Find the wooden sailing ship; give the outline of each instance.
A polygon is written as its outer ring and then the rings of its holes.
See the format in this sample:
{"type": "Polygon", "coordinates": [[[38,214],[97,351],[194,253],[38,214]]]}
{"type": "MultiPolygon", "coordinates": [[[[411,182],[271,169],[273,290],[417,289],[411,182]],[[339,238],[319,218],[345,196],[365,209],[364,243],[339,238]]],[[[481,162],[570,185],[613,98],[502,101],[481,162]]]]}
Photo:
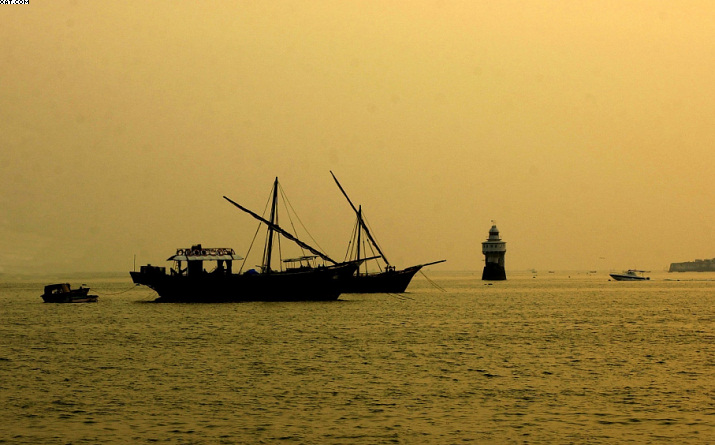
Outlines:
{"type": "Polygon", "coordinates": [[[351,278],[347,280],[344,292],[349,293],[400,293],[405,292],[415,274],[420,271],[423,267],[444,262],[447,260],[442,260],[416,265],[402,269],[398,269],[390,263],[370,231],[364,217],[361,205],[357,209],[332,171],[331,172],[332,177],[356,215],[356,223],[346,258],[363,263],[365,268],[359,268],[351,278]],[[370,258],[365,258],[365,249],[363,245],[369,246],[377,255],[370,258]],[[373,264],[377,266],[378,271],[369,271],[366,259],[374,259],[373,264]]]}
{"type": "Polygon", "coordinates": [[[255,301],[317,301],[336,300],[344,290],[347,280],[351,278],[358,268],[360,261],[336,262],[325,254],[300,240],[277,224],[278,177],[273,184],[270,218],[266,219],[224,196],[227,201],[267,225],[267,236],[260,270],[251,269],[245,272],[233,272],[233,261],[244,259],[228,248],[203,248],[200,244],[188,249],[179,249],[169,260],[175,262],[168,274],[165,267],[142,266],[139,272],[131,272],[131,277],[136,284],[146,285],[158,293],[158,302],[232,302],[255,301]],[[287,269],[275,270],[271,266],[274,248],[274,239],[279,235],[290,240],[313,254],[284,261],[287,269]],[[216,268],[208,273],[204,268],[204,262],[216,262],[216,268]],[[322,265],[315,265],[317,257],[325,261],[322,265]]]}

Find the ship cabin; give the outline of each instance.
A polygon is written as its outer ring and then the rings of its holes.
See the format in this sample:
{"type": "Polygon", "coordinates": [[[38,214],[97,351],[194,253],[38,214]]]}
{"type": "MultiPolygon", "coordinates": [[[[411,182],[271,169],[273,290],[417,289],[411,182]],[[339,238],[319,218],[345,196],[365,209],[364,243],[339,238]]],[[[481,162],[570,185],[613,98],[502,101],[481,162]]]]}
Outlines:
{"type": "Polygon", "coordinates": [[[204,261],[216,262],[216,267],[207,273],[232,275],[232,269],[233,261],[244,259],[235,253],[234,249],[230,248],[203,248],[201,244],[197,244],[188,249],[177,249],[176,254],[168,258],[167,261],[174,261],[174,266],[171,270],[171,275],[178,275],[195,276],[208,272],[204,270],[204,261]],[[186,267],[183,266],[185,261],[186,267]]]}
{"type": "Polygon", "coordinates": [[[44,295],[54,295],[67,293],[71,293],[71,287],[69,283],[62,283],[58,284],[46,285],[44,288],[44,295]]]}

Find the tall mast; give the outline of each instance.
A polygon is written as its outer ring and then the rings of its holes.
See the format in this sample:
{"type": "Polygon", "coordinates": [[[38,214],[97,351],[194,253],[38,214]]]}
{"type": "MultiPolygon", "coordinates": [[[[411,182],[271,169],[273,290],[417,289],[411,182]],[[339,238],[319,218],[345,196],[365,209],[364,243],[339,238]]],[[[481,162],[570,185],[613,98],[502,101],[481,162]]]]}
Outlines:
{"type": "Polygon", "coordinates": [[[359,223],[362,227],[371,243],[376,249],[380,255],[383,259],[387,266],[391,265],[388,260],[383,253],[375,240],[371,234],[361,215],[361,210],[359,211],[354,205],[341,185],[335,176],[331,170],[331,173],[332,176],[340,190],[347,200],[354,211],[357,215],[359,223]]]}
{"type": "MultiPolygon", "coordinates": [[[[361,257],[361,236],[362,230],[360,226],[358,228],[356,240],[357,241],[356,260],[360,261],[361,257]]],[[[361,206],[359,206],[358,209],[358,219],[361,219],[361,206]]],[[[367,273],[367,268],[366,271],[367,273]]]]}
{"type": "Polygon", "coordinates": [[[327,261],[333,264],[338,264],[337,262],[322,252],[314,248],[303,242],[276,224],[269,221],[260,216],[237,203],[225,196],[222,197],[235,206],[267,225],[275,231],[304,248],[327,261]]]}
{"type": "Polygon", "coordinates": [[[270,218],[270,224],[268,225],[267,244],[264,254],[263,265],[262,265],[264,273],[269,273],[271,270],[271,263],[274,232],[274,228],[276,216],[277,208],[278,179],[277,177],[276,177],[274,182],[270,218]]]}

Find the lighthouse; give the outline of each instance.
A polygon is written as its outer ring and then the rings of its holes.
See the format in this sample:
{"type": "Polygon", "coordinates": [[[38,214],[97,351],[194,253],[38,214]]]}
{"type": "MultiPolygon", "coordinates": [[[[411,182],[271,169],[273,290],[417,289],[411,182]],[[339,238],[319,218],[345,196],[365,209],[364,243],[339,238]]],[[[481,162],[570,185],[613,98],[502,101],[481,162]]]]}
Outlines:
{"type": "Polygon", "coordinates": [[[489,231],[489,236],[486,242],[482,242],[482,251],[485,257],[485,265],[483,271],[482,280],[506,280],[504,261],[506,250],[506,242],[502,241],[499,235],[499,231],[495,223],[489,231]]]}

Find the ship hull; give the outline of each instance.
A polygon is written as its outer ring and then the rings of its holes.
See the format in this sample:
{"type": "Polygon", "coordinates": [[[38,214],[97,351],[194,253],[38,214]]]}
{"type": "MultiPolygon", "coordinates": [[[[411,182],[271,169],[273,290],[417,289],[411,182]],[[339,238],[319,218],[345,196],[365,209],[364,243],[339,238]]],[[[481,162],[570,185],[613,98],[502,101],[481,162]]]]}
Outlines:
{"type": "Polygon", "coordinates": [[[337,266],[262,274],[257,273],[231,274],[220,274],[204,273],[194,276],[165,274],[147,269],[137,272],[129,272],[134,283],[144,285],[156,291],[159,296],[156,302],[205,302],[209,303],[226,302],[270,301],[326,301],[337,300],[343,289],[347,279],[357,270],[358,263],[346,263],[337,266]]]}
{"type": "Polygon", "coordinates": [[[90,303],[98,301],[98,295],[73,295],[61,294],[59,295],[42,295],[43,301],[46,303],[90,303]]]}
{"type": "Polygon", "coordinates": [[[419,265],[400,270],[394,270],[377,273],[365,274],[358,274],[351,277],[346,281],[344,292],[349,293],[404,293],[414,276],[423,266],[419,265]]]}

